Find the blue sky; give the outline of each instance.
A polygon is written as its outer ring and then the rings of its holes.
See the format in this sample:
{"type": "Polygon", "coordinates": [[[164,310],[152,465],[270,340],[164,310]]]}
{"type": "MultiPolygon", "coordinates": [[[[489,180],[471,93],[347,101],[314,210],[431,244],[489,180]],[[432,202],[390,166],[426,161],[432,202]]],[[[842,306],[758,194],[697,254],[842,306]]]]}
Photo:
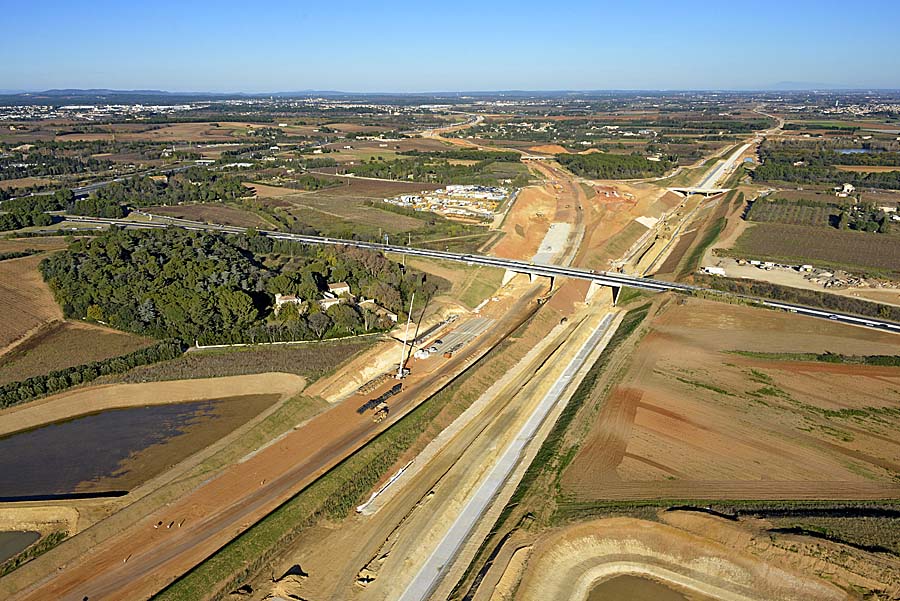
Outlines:
{"type": "Polygon", "coordinates": [[[786,80],[863,87],[900,88],[900,1],[896,0],[719,2],[684,0],[516,1],[395,2],[205,1],[106,2],[93,0],[0,0],[4,34],[0,38],[0,89],[101,88],[263,92],[311,89],[354,91],[415,91],[609,89],[741,89],[767,87],[786,80]]]}

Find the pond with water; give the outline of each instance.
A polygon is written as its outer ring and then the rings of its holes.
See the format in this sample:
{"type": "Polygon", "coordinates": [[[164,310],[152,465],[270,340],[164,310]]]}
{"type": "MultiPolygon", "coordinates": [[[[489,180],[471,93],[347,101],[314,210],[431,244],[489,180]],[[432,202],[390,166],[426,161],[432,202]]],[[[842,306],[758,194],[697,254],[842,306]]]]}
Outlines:
{"type": "Polygon", "coordinates": [[[39,427],[0,438],[0,499],[61,495],[82,492],[124,491],[160,472],[192,453],[208,445],[257,414],[277,399],[276,395],[251,395],[234,398],[109,410],[39,427]]]}
{"type": "Polygon", "coordinates": [[[40,536],[38,532],[28,531],[2,531],[0,534],[0,564],[19,553],[38,540],[40,536]]]}
{"type": "Polygon", "coordinates": [[[713,598],[693,593],[684,593],[655,580],[638,576],[623,574],[603,581],[595,585],[588,597],[588,601],[715,601],[713,598]]]}

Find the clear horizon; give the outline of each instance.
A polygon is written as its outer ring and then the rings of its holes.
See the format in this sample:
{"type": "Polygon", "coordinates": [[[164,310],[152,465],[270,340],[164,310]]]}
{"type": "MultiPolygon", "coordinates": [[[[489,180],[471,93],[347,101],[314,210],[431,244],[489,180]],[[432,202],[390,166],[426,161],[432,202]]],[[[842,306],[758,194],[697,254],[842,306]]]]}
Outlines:
{"type": "Polygon", "coordinates": [[[749,9],[724,4],[713,9],[695,0],[677,4],[652,0],[625,5],[577,0],[562,9],[531,1],[482,4],[464,0],[449,10],[402,0],[383,8],[356,1],[333,7],[276,1],[251,12],[245,4],[231,1],[182,4],[164,0],[147,7],[97,0],[75,4],[53,1],[6,6],[4,15],[13,26],[0,42],[0,89],[37,92],[52,89],[164,90],[179,93],[239,93],[258,94],[312,90],[357,93],[443,93],[487,91],[747,91],[776,89],[781,82],[797,82],[800,87],[867,90],[900,88],[900,71],[894,29],[900,18],[900,2],[865,0],[849,12],[842,2],[802,0],[789,5],[762,0],[749,9]]]}

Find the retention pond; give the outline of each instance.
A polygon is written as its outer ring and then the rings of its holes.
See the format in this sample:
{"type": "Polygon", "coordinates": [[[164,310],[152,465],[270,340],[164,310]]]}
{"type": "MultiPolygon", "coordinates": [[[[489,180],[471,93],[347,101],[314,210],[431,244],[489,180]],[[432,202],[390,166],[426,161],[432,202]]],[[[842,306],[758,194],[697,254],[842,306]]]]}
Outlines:
{"type": "Polygon", "coordinates": [[[714,601],[711,597],[691,593],[684,593],[668,586],[658,581],[643,577],[625,574],[605,580],[594,586],[589,595],[587,601],[714,601]]]}
{"type": "Polygon", "coordinates": [[[0,439],[0,500],[8,501],[26,498],[53,498],[58,495],[125,491],[171,467],[187,456],[209,445],[247,421],[275,402],[279,395],[249,395],[238,397],[164,405],[145,406],[103,411],[13,434],[0,439]]]}
{"type": "Polygon", "coordinates": [[[28,531],[5,531],[0,533],[0,564],[19,553],[38,540],[40,536],[38,532],[28,531]]]}

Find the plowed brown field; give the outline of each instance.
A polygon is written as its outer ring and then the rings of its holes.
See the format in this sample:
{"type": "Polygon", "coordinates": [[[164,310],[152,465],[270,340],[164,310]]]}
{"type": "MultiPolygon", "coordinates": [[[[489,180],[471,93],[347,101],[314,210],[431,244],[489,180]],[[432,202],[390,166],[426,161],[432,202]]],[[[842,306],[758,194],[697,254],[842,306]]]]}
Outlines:
{"type": "Polygon", "coordinates": [[[841,499],[896,498],[900,493],[896,476],[900,471],[900,368],[753,358],[731,352],[834,352],[848,354],[898,354],[900,341],[893,335],[787,314],[691,299],[681,304],[672,301],[650,323],[650,330],[638,346],[621,382],[611,390],[588,437],[562,479],[564,489],[578,500],[662,498],[667,499],[841,499]]]}
{"type": "Polygon", "coordinates": [[[39,254],[27,257],[0,262],[0,356],[13,344],[41,326],[55,320],[61,320],[63,315],[51,292],[42,279],[37,267],[42,258],[39,254]]]}

